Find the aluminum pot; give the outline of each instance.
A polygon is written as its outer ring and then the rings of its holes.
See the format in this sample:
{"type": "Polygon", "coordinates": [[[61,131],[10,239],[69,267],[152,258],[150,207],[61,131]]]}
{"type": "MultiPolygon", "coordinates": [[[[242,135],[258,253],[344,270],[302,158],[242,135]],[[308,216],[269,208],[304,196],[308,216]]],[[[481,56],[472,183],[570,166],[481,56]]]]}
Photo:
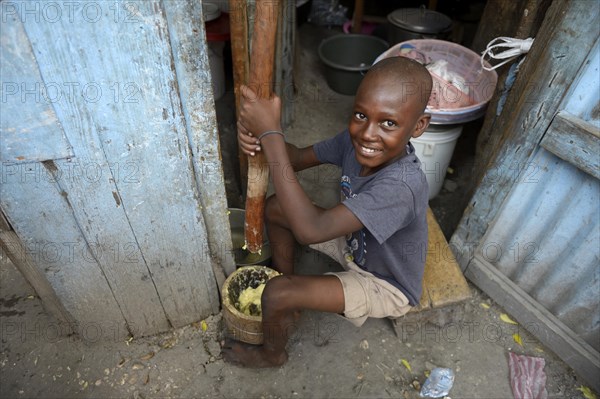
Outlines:
{"type": "Polygon", "coordinates": [[[409,40],[418,39],[444,39],[448,38],[452,27],[452,20],[447,16],[441,13],[423,8],[402,8],[394,11],[387,16],[388,24],[388,41],[391,45],[409,40]]]}

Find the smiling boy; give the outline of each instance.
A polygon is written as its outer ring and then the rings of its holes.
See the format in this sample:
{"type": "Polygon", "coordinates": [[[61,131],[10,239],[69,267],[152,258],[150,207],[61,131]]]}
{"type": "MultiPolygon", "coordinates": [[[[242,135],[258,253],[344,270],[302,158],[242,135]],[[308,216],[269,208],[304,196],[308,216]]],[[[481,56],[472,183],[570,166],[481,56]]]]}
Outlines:
{"type": "Polygon", "coordinates": [[[431,75],[421,64],[404,57],[392,57],[380,61],[369,70],[358,89],[348,129],[329,139],[305,148],[299,148],[285,142],[280,123],[280,99],[258,100],[249,87],[242,87],[243,96],[238,123],[238,139],[243,152],[252,157],[257,151],[263,151],[270,166],[275,193],[266,202],[265,215],[274,268],[284,274],[267,282],[262,298],[264,344],[260,346],[247,345],[240,342],[228,342],[223,349],[224,360],[248,367],[270,367],[282,365],[287,359],[286,344],[298,310],[308,309],[342,314],[358,327],[369,317],[400,317],[418,303],[421,293],[427,241],[426,214],[429,188],[409,139],[420,136],[429,124],[430,116],[424,113],[431,90],[431,75]],[[341,190],[342,202],[333,208],[323,209],[313,204],[296,179],[291,179],[286,172],[290,165],[298,171],[324,163],[336,164],[342,168],[341,190]],[[345,271],[314,276],[293,275],[293,249],[296,242],[308,245],[331,256],[343,266],[345,271]]]}

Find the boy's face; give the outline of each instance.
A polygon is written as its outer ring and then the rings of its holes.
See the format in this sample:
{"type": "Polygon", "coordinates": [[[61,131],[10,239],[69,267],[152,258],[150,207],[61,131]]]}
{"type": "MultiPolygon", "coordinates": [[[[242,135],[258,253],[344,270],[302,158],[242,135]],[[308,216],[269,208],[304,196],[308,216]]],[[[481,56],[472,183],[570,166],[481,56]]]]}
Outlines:
{"type": "Polygon", "coordinates": [[[356,154],[357,161],[363,166],[361,175],[369,175],[394,162],[404,156],[407,143],[411,137],[419,137],[429,125],[430,116],[421,113],[420,102],[415,96],[421,95],[416,84],[389,84],[383,77],[366,75],[359,88],[355,100],[353,112],[349,126],[349,131],[356,154]]]}

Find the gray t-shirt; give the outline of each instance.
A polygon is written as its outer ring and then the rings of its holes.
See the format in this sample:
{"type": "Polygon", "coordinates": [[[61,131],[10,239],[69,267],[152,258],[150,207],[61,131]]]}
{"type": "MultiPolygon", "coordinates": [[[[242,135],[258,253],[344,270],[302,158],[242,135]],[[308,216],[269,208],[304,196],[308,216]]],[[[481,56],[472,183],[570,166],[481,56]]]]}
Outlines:
{"type": "Polygon", "coordinates": [[[359,177],[361,166],[357,161],[354,148],[347,130],[331,138],[315,144],[313,148],[319,161],[342,166],[341,188],[342,203],[352,211],[365,227],[346,237],[347,243],[351,250],[355,262],[363,269],[389,282],[401,290],[407,297],[411,305],[418,305],[421,295],[428,236],[426,215],[428,204],[428,187],[425,176],[420,167],[420,162],[414,152],[414,147],[409,143],[407,147],[408,155],[369,176],[359,177]]]}

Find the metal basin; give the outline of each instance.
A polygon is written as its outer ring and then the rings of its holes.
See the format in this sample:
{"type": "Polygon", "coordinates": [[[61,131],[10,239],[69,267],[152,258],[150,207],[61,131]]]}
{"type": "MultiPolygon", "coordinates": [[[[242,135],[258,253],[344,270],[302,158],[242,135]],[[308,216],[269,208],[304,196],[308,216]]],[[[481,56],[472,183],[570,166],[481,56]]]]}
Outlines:
{"type": "Polygon", "coordinates": [[[260,254],[253,254],[243,248],[245,243],[244,236],[245,210],[236,208],[229,208],[229,221],[230,225],[234,257],[237,267],[256,265],[270,265],[271,257],[271,248],[267,237],[266,228],[263,234],[263,246],[260,254]]]}

